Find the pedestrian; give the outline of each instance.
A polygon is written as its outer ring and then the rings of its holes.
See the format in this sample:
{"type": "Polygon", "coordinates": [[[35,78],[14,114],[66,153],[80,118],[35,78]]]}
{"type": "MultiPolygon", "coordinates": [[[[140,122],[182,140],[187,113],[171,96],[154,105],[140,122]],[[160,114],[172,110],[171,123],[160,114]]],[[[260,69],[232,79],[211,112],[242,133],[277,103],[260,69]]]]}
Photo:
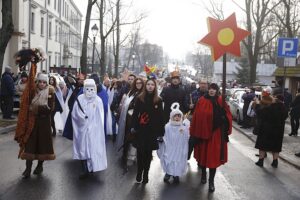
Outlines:
{"type": "Polygon", "coordinates": [[[290,119],[292,132],[288,135],[291,136],[297,136],[298,134],[299,125],[300,113],[300,87],[299,89],[298,87],[296,96],[295,98],[291,104],[290,119]]]}
{"type": "MultiPolygon", "coordinates": [[[[183,122],[184,117],[182,112],[180,111],[178,103],[173,103],[171,109],[170,117],[170,121],[165,125],[165,133],[162,141],[159,145],[159,149],[158,149],[157,153],[160,159],[161,165],[165,174],[164,178],[164,182],[168,182],[172,175],[175,183],[179,183],[179,177],[185,174],[187,169],[187,159],[188,151],[189,129],[189,123],[185,124],[183,122]]],[[[185,121],[189,122],[188,120],[185,121]]]]}
{"type": "Polygon", "coordinates": [[[163,90],[160,95],[164,103],[164,118],[165,124],[168,123],[170,115],[171,109],[171,105],[176,102],[178,102],[180,106],[180,110],[185,114],[187,111],[188,110],[186,106],[186,96],[185,98],[186,93],[182,87],[180,87],[180,76],[178,71],[173,71],[171,74],[171,85],[168,87],[163,89],[163,90]]]}
{"type": "Polygon", "coordinates": [[[255,145],[255,149],[259,149],[259,160],[255,164],[260,167],[263,167],[265,155],[267,151],[272,152],[273,156],[273,161],[271,165],[272,167],[277,168],[278,166],[278,160],[279,154],[282,149],[282,144],[284,132],[285,121],[288,115],[287,110],[283,103],[284,98],[281,93],[274,98],[269,93],[263,92],[261,101],[257,101],[255,106],[255,110],[258,122],[257,127],[257,137],[255,145]]]}
{"type": "MultiPolygon", "coordinates": [[[[48,84],[48,75],[42,73],[37,76],[37,86],[35,95],[30,104],[30,111],[29,115],[33,114],[35,116],[34,125],[30,134],[25,137],[29,139],[27,141],[23,139],[20,144],[20,146],[25,146],[24,150],[22,150],[20,155],[21,159],[26,160],[26,168],[22,175],[26,178],[30,177],[33,160],[38,160],[38,164],[33,173],[37,175],[41,174],[43,171],[43,164],[45,160],[54,160],[55,158],[51,134],[51,114],[54,109],[55,99],[55,91],[53,87],[48,84]]],[[[18,132],[15,138],[18,142],[18,132]]]]}
{"type": "Polygon", "coordinates": [[[79,95],[75,101],[74,106],[72,112],[72,121],[74,129],[73,142],[73,159],[79,160],[81,161],[82,171],[78,178],[82,179],[87,178],[89,172],[94,172],[101,171],[107,168],[107,161],[105,140],[104,125],[104,113],[103,104],[101,98],[97,96],[97,88],[94,79],[86,79],[84,82],[83,94],[79,95]]]}
{"type": "Polygon", "coordinates": [[[55,90],[55,107],[51,114],[51,118],[52,136],[54,136],[55,137],[57,132],[56,130],[55,115],[58,111],[61,114],[63,112],[64,102],[62,92],[60,88],[58,87],[57,82],[55,77],[51,76],[49,79],[49,85],[51,85],[55,90]]]}
{"type": "Polygon", "coordinates": [[[193,116],[190,131],[190,137],[193,137],[195,141],[198,141],[194,149],[194,156],[197,161],[200,165],[202,169],[201,179],[201,183],[204,184],[207,182],[206,168],[209,168],[209,192],[215,192],[214,179],[216,173],[216,169],[221,165],[226,163],[228,155],[227,149],[228,135],[231,134],[232,124],[232,116],[229,109],[228,105],[224,102],[225,105],[222,105],[222,97],[218,95],[219,93],[219,88],[217,84],[211,83],[208,89],[208,94],[206,94],[200,98],[196,106],[193,116]]]}
{"type": "Polygon", "coordinates": [[[255,97],[255,88],[250,88],[250,92],[247,88],[242,96],[243,101],[244,99],[243,110],[243,125],[239,128],[250,128],[251,126],[251,119],[247,114],[248,109],[250,104],[253,100],[255,97]]]}
{"type": "Polygon", "coordinates": [[[113,85],[112,83],[113,90],[112,97],[113,95],[112,101],[110,107],[112,115],[112,124],[113,137],[112,139],[114,143],[116,141],[117,131],[117,122],[119,118],[119,114],[118,109],[119,107],[118,100],[117,100],[120,94],[121,89],[122,85],[121,81],[117,80],[116,81],[113,85]]]}
{"type": "Polygon", "coordinates": [[[21,97],[23,93],[23,91],[24,91],[28,80],[28,76],[26,72],[24,70],[21,74],[20,78],[21,78],[16,87],[16,92],[19,96],[20,97],[20,101],[21,101],[21,97]]]}
{"type": "Polygon", "coordinates": [[[5,68],[5,72],[2,74],[1,81],[1,97],[0,95],[1,103],[1,107],[3,118],[3,119],[7,119],[11,120],[16,118],[12,117],[13,112],[13,108],[14,104],[13,99],[15,93],[15,89],[14,80],[12,74],[12,70],[10,66],[6,66],[5,68]]]}
{"type": "Polygon", "coordinates": [[[157,95],[157,86],[155,80],[151,79],[148,79],[145,84],[143,91],[138,97],[136,101],[132,119],[132,126],[131,133],[135,135],[135,140],[133,144],[137,151],[137,172],[136,181],[141,183],[141,181],[145,184],[149,182],[148,175],[152,158],[152,151],[158,149],[158,138],[163,136],[164,132],[163,111],[161,98],[157,95]]]}
{"type": "Polygon", "coordinates": [[[137,98],[141,93],[143,90],[144,85],[144,81],[140,78],[136,78],[131,86],[131,90],[129,91],[127,95],[124,96],[121,105],[120,103],[121,108],[120,117],[118,122],[119,128],[118,126],[117,144],[117,148],[119,149],[123,148],[122,161],[122,162],[126,169],[127,167],[128,153],[132,139],[132,134],[130,134],[132,119],[133,111],[135,107],[135,103],[137,98]]]}

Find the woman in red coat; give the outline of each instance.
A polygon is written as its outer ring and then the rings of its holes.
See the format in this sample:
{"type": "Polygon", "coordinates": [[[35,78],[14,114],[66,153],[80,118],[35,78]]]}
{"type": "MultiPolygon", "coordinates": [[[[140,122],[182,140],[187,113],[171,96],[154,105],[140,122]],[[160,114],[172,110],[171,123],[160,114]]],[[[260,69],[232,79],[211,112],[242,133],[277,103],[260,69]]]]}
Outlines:
{"type": "Polygon", "coordinates": [[[202,170],[201,183],[204,184],[207,182],[206,173],[206,168],[209,168],[209,192],[214,192],[215,189],[214,184],[214,177],[216,172],[216,168],[223,164],[227,162],[227,149],[228,135],[231,134],[232,122],[232,116],[226,103],[224,107],[222,105],[222,97],[218,95],[219,89],[216,83],[212,83],[209,87],[208,93],[200,98],[197,104],[194,112],[190,130],[191,139],[197,141],[194,150],[194,156],[197,161],[201,166],[202,170]]]}

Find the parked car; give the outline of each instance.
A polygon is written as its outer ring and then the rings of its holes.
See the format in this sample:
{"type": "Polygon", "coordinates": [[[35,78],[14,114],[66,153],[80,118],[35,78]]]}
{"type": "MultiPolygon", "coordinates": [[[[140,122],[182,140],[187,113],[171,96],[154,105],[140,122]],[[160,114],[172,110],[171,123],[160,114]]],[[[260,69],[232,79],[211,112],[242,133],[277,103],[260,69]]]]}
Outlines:
{"type": "MultiPolygon", "coordinates": [[[[242,123],[243,119],[243,111],[244,101],[242,98],[242,97],[245,92],[245,90],[236,90],[229,99],[228,104],[230,108],[231,114],[232,112],[233,119],[235,119],[239,124],[242,123]]],[[[255,91],[256,97],[259,99],[261,99],[261,92],[255,91]]]]}

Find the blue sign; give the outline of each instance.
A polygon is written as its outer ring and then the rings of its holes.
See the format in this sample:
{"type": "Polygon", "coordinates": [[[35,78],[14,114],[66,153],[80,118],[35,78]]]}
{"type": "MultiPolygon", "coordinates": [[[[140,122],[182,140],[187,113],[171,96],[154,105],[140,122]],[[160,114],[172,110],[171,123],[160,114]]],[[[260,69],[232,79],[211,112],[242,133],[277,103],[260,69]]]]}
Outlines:
{"type": "Polygon", "coordinates": [[[298,38],[279,38],[278,41],[278,57],[297,57],[298,43],[298,38]]]}

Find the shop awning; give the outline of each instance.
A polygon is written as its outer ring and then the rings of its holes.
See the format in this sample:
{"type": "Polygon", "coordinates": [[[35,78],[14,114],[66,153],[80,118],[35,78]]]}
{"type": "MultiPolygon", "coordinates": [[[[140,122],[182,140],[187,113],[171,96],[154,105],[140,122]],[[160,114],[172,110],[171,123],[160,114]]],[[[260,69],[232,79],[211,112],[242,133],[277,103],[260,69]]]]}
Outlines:
{"type": "MultiPolygon", "coordinates": [[[[286,70],[286,77],[300,77],[300,67],[287,67],[286,70]]],[[[283,67],[280,67],[276,68],[276,69],[273,74],[275,76],[284,76],[284,69],[283,67]]]]}

